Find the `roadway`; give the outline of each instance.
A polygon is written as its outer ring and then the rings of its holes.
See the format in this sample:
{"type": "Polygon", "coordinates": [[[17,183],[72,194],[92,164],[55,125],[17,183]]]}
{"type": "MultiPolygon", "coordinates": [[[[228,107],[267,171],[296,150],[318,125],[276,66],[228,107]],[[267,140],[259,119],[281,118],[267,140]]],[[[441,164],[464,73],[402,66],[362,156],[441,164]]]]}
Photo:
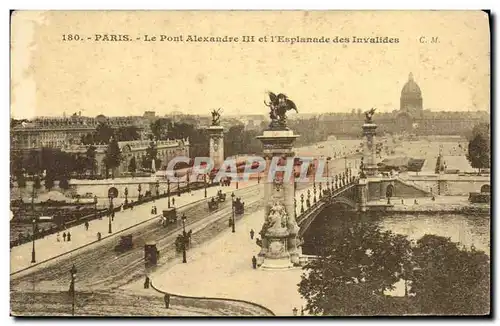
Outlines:
{"type": "MultiPolygon", "coordinates": [[[[163,265],[179,259],[179,254],[175,250],[174,242],[178,234],[182,233],[182,225],[179,219],[177,224],[172,224],[165,227],[159,225],[158,220],[153,220],[130,230],[127,234],[133,234],[134,249],[121,254],[114,253],[114,247],[118,241],[116,237],[107,238],[85,249],[64,256],[43,268],[29,269],[11,276],[11,312],[18,315],[29,315],[37,311],[36,315],[59,315],[58,310],[67,311],[68,305],[59,305],[57,293],[65,296],[67,301],[70,278],[70,269],[74,263],[77,270],[76,285],[77,292],[82,291],[100,294],[88,300],[87,308],[81,309],[79,314],[98,315],[110,315],[109,311],[96,302],[100,302],[102,296],[113,295],[120,292],[120,288],[130,283],[144,278],[145,274],[144,259],[144,244],[151,241],[156,242],[160,253],[159,268],[163,265]],[[38,306],[26,305],[25,297],[32,297],[37,295],[45,298],[43,304],[38,306]]],[[[178,215],[187,214],[186,230],[195,229],[207,229],[199,235],[194,231],[194,240],[197,236],[204,239],[197,239],[200,243],[213,236],[223,228],[227,228],[227,222],[232,213],[230,199],[220,205],[218,210],[209,213],[206,201],[186,205],[178,209],[178,215]]],[[[245,202],[245,215],[255,212],[262,208],[263,187],[258,185],[235,191],[236,195],[245,202]]],[[[179,315],[190,315],[183,307],[191,307],[193,302],[185,302],[193,299],[177,299],[180,307],[179,315]]],[[[121,296],[124,308],[129,300],[155,300],[150,298],[141,299],[136,296],[120,293],[117,298],[121,296]],[[128,295],[133,297],[127,299],[122,299],[128,295]]],[[[135,311],[131,308],[128,315],[142,315],[142,312],[152,315],[158,315],[152,311],[141,311],[140,307],[135,311]]],[[[245,315],[250,308],[232,307],[220,309],[227,312],[233,308],[245,315]]],[[[311,184],[297,184],[298,190],[307,188],[311,184]]],[[[117,310],[117,315],[123,315],[126,308],[117,310]]],[[[213,315],[213,312],[207,312],[206,315],[213,315]]],[[[225,303],[233,306],[237,303],[225,303]]],[[[168,311],[169,315],[176,313],[168,311]]],[[[114,303],[119,304],[119,300],[114,303]]]]}

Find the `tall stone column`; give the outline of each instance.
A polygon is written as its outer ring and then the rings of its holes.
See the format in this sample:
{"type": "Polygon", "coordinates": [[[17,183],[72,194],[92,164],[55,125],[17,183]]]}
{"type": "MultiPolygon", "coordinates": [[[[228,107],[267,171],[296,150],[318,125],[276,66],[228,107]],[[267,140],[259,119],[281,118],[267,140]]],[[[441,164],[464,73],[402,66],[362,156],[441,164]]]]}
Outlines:
{"type": "Polygon", "coordinates": [[[366,176],[374,176],[378,174],[378,167],[376,161],[376,154],[375,137],[376,133],[377,125],[370,121],[363,124],[363,135],[365,136],[366,140],[364,148],[364,154],[363,171],[366,176]]]}
{"type": "MultiPolygon", "coordinates": [[[[286,172],[276,172],[274,180],[268,177],[274,174],[268,173],[264,179],[264,222],[260,233],[262,240],[261,250],[258,256],[258,263],[262,268],[277,269],[289,268],[299,264],[298,235],[299,228],[296,221],[294,205],[294,191],[293,168],[290,172],[292,178],[289,180],[284,179],[286,172]]],[[[274,157],[293,159],[295,154],[293,151],[293,143],[298,136],[286,128],[277,129],[273,128],[264,131],[263,135],[257,137],[263,144],[263,152],[266,159],[267,167],[269,168],[274,157]]]]}
{"type": "Polygon", "coordinates": [[[214,168],[220,168],[224,161],[224,140],[223,135],[224,129],[222,126],[218,126],[211,125],[208,129],[209,134],[210,150],[209,154],[211,159],[214,163],[214,168]]]}

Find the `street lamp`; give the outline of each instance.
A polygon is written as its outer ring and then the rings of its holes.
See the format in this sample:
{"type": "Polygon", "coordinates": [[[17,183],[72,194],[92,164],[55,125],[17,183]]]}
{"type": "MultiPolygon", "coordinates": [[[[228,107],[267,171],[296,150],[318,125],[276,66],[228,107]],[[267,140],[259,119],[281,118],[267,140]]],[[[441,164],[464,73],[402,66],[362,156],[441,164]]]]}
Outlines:
{"type": "Polygon", "coordinates": [[[168,204],[168,208],[172,207],[171,206],[170,201],[170,181],[167,176],[167,194],[168,204]]]}
{"type": "Polygon", "coordinates": [[[180,179],[178,176],[177,181],[177,194],[179,198],[181,196],[180,189],[180,179]]]}
{"type": "Polygon", "coordinates": [[[112,225],[111,220],[113,214],[114,216],[113,207],[113,196],[109,196],[109,206],[108,223],[108,233],[111,234],[112,232],[112,225]]]}
{"type": "Polygon", "coordinates": [[[96,195],[94,197],[94,219],[97,219],[97,205],[98,199],[96,195]]]}
{"type": "Polygon", "coordinates": [[[187,218],[186,217],[184,213],[181,219],[182,220],[183,232],[183,246],[182,244],[183,252],[183,263],[187,263],[186,251],[187,235],[186,231],[185,230],[185,222],[187,218]]]}
{"type": "Polygon", "coordinates": [[[156,192],[156,196],[159,197],[159,180],[156,180],[156,186],[155,184],[156,192]]]}
{"type": "Polygon", "coordinates": [[[235,196],[234,191],[231,196],[232,198],[232,233],[235,233],[235,203],[234,198],[235,196]]]}
{"type": "Polygon", "coordinates": [[[75,266],[74,263],[70,271],[71,276],[71,280],[70,289],[72,296],[72,314],[74,317],[75,313],[75,280],[77,271],[75,266]]]}
{"type": "Polygon", "coordinates": [[[204,198],[207,198],[207,175],[205,172],[204,177],[204,198]]]}
{"type": "Polygon", "coordinates": [[[31,263],[36,263],[35,242],[35,236],[37,227],[36,222],[37,222],[36,218],[35,213],[34,199],[36,194],[35,191],[39,184],[39,177],[37,174],[33,179],[32,200],[31,204],[32,208],[32,224],[33,228],[32,241],[32,256],[31,263]]]}
{"type": "Polygon", "coordinates": [[[33,215],[32,224],[33,228],[32,243],[32,256],[31,263],[36,263],[35,243],[35,239],[36,225],[36,219],[33,215]]]}

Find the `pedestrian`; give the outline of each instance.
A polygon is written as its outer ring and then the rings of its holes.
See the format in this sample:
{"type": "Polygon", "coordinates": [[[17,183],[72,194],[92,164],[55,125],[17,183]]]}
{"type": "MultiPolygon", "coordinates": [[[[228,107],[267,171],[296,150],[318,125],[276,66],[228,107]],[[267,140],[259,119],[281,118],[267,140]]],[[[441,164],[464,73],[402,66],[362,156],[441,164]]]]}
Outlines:
{"type": "Polygon", "coordinates": [[[154,205],[151,209],[151,214],[154,215],[154,205]]]}
{"type": "Polygon", "coordinates": [[[69,231],[67,234],[67,241],[70,242],[71,240],[71,235],[69,231]]]}
{"type": "Polygon", "coordinates": [[[254,236],[254,232],[255,233],[253,229],[251,229],[250,234],[251,239],[253,240],[254,236]]]}
{"type": "Polygon", "coordinates": [[[175,206],[175,198],[172,198],[172,205],[175,206]]]}
{"type": "Polygon", "coordinates": [[[436,200],[435,196],[432,196],[432,201],[435,201],[436,200]]]}
{"type": "Polygon", "coordinates": [[[67,233],[63,232],[63,241],[66,241],[66,234],[67,233]]]}
{"type": "Polygon", "coordinates": [[[134,207],[133,202],[132,200],[130,208],[132,211],[134,207]]]}
{"type": "Polygon", "coordinates": [[[401,202],[401,204],[404,205],[404,199],[402,197],[401,202]]]}
{"type": "Polygon", "coordinates": [[[164,300],[166,309],[169,309],[170,301],[170,296],[167,292],[164,297],[164,300]]]}
{"type": "Polygon", "coordinates": [[[85,227],[88,232],[89,227],[89,223],[87,220],[85,223],[85,227]]]}
{"type": "Polygon", "coordinates": [[[417,199],[414,200],[414,201],[415,206],[416,205],[418,204],[417,199]]]}
{"type": "Polygon", "coordinates": [[[101,234],[99,231],[97,234],[97,240],[100,241],[101,239],[101,234]]]}
{"type": "Polygon", "coordinates": [[[252,263],[253,269],[256,269],[257,265],[257,261],[255,256],[253,256],[252,259],[252,263]]]}
{"type": "Polygon", "coordinates": [[[150,281],[149,277],[147,276],[146,276],[144,284],[144,289],[149,289],[150,281]]]}
{"type": "Polygon", "coordinates": [[[60,234],[58,231],[57,235],[56,240],[57,238],[57,242],[60,242],[60,234]]]}

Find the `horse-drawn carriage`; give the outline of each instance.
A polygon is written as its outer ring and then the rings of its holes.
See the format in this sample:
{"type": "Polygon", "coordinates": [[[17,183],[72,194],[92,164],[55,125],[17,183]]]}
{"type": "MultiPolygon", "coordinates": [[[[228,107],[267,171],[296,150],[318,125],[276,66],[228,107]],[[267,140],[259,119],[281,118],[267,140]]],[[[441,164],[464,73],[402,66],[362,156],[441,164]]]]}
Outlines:
{"type": "Polygon", "coordinates": [[[132,235],[124,235],[126,236],[121,236],[121,237],[118,244],[114,247],[114,251],[118,253],[122,253],[129,250],[133,248],[133,246],[132,235]]]}
{"type": "Polygon", "coordinates": [[[192,232],[191,230],[188,232],[186,232],[177,236],[175,243],[176,248],[176,252],[182,252],[185,247],[186,251],[190,246],[192,232]]]}
{"type": "Polygon", "coordinates": [[[162,225],[166,227],[169,224],[173,224],[177,222],[176,208],[170,208],[168,209],[163,211],[162,217],[160,218],[160,222],[162,225]]]}
{"type": "Polygon", "coordinates": [[[235,213],[236,215],[240,215],[244,214],[244,202],[241,201],[241,198],[236,198],[236,200],[234,202],[234,207],[235,213]]]}
{"type": "Polygon", "coordinates": [[[224,192],[223,194],[221,190],[219,190],[217,194],[217,201],[222,202],[224,202],[226,199],[226,195],[224,192]]]}
{"type": "Polygon", "coordinates": [[[153,266],[157,265],[157,262],[159,258],[159,251],[156,246],[156,243],[152,242],[147,242],[144,247],[145,255],[145,262],[146,266],[153,266]]]}
{"type": "Polygon", "coordinates": [[[209,201],[208,202],[208,207],[210,211],[217,210],[219,206],[219,200],[216,200],[215,197],[211,197],[213,198],[209,201]]]}

